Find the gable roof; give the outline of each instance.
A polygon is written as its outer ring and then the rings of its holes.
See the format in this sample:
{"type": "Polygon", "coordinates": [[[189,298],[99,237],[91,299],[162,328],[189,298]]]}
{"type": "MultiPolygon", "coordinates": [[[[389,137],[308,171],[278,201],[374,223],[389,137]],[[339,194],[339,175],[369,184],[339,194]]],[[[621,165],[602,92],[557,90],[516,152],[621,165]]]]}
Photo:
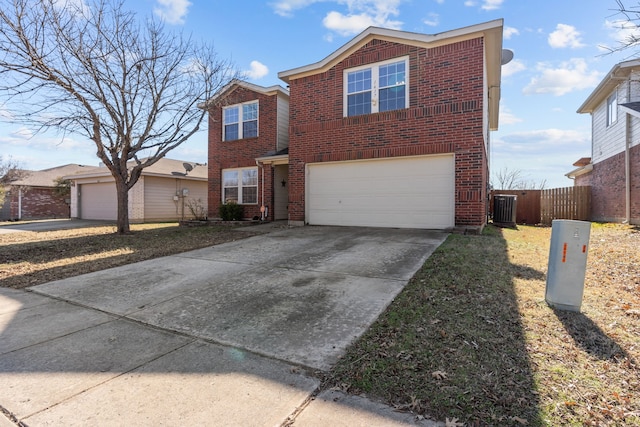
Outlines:
{"type": "Polygon", "coordinates": [[[285,71],[279,72],[278,77],[288,83],[291,79],[295,79],[324,72],[332,67],[374,39],[383,40],[398,43],[431,48],[484,36],[485,44],[486,82],[489,92],[489,125],[491,130],[496,130],[498,126],[498,120],[500,93],[503,27],[503,20],[499,19],[483,23],[435,34],[424,34],[374,27],[369,27],[350,41],[323,59],[315,63],[285,71]]]}
{"type": "MultiPolygon", "coordinates": [[[[152,165],[142,170],[142,176],[174,177],[177,178],[202,181],[207,180],[208,172],[206,164],[202,164],[166,158],[162,158],[152,165]],[[190,164],[193,169],[186,174],[185,164],[190,164]]],[[[111,177],[111,173],[106,166],[88,168],[78,173],[68,175],[63,178],[72,180],[82,178],[102,177],[106,176],[111,177]]]]}
{"type": "Polygon", "coordinates": [[[623,62],[617,64],[610,70],[599,84],[579,108],[578,107],[577,113],[592,113],[613,91],[620,83],[623,80],[627,78],[634,69],[640,69],[640,60],[636,59],[623,62]]]}
{"type": "Polygon", "coordinates": [[[38,171],[26,171],[27,175],[23,178],[19,180],[14,181],[9,185],[16,186],[47,187],[55,187],[56,185],[55,180],[69,174],[73,174],[88,169],[92,169],[92,167],[78,164],[69,164],[65,165],[59,166],[38,171]]]}
{"type": "Polygon", "coordinates": [[[211,104],[226,96],[231,92],[237,88],[240,87],[259,93],[267,95],[272,95],[276,94],[289,98],[289,91],[281,86],[277,85],[266,87],[254,84],[238,79],[234,79],[231,81],[205,102],[197,104],[199,109],[206,109],[211,104]]]}

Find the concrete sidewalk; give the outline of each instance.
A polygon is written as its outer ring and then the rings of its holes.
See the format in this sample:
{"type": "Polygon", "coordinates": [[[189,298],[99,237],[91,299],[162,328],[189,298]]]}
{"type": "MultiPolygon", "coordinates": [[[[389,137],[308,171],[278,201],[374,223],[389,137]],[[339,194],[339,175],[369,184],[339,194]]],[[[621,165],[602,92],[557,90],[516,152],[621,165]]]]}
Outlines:
{"type": "Polygon", "coordinates": [[[29,425],[274,425],[433,425],[371,401],[333,391],[318,393],[318,372],[328,370],[354,339],[361,335],[401,290],[408,280],[447,235],[443,233],[410,230],[328,227],[284,229],[222,245],[102,271],[34,287],[28,292],[0,288],[0,405],[4,413],[29,425]]]}

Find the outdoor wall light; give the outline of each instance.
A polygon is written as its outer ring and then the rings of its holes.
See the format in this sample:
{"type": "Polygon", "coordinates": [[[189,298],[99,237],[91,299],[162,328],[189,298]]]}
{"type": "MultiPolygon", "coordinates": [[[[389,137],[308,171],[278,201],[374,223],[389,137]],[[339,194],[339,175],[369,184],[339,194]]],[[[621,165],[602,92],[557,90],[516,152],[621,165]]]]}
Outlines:
{"type": "Polygon", "coordinates": [[[285,187],[286,186],[286,182],[287,181],[283,180],[281,181],[282,187],[285,187]]]}

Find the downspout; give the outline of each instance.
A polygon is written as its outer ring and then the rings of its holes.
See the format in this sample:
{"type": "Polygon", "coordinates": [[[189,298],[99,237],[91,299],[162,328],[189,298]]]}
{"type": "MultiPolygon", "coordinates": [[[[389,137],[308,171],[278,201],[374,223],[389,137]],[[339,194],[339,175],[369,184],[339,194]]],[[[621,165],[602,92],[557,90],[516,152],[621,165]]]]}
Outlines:
{"type": "Polygon", "coordinates": [[[266,220],[265,219],[265,210],[266,210],[264,202],[264,165],[261,165],[259,161],[257,160],[256,159],[256,164],[261,170],[261,193],[262,203],[260,204],[261,220],[262,221],[266,220]]]}
{"type": "MultiPolygon", "coordinates": [[[[630,151],[631,129],[631,114],[626,113],[625,134],[625,218],[624,223],[630,223],[631,213],[631,199],[630,160],[630,151]]],[[[631,102],[631,78],[627,82],[627,102],[631,102]]]]}
{"type": "Polygon", "coordinates": [[[21,220],[22,218],[22,190],[23,189],[19,188],[18,193],[18,220],[21,220]]]}

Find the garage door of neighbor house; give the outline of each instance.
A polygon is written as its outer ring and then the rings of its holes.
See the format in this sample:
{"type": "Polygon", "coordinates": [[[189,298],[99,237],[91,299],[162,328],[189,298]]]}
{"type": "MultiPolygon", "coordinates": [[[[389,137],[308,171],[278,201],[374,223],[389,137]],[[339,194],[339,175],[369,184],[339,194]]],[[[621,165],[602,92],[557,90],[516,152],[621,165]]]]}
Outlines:
{"type": "Polygon", "coordinates": [[[84,184],[80,186],[80,210],[79,215],[82,219],[105,220],[117,220],[117,200],[115,183],[95,183],[93,184],[84,184]]]}
{"type": "Polygon", "coordinates": [[[307,222],[313,225],[334,225],[438,229],[454,227],[455,198],[455,176],[454,155],[407,157],[356,161],[307,164],[307,222]]]}

